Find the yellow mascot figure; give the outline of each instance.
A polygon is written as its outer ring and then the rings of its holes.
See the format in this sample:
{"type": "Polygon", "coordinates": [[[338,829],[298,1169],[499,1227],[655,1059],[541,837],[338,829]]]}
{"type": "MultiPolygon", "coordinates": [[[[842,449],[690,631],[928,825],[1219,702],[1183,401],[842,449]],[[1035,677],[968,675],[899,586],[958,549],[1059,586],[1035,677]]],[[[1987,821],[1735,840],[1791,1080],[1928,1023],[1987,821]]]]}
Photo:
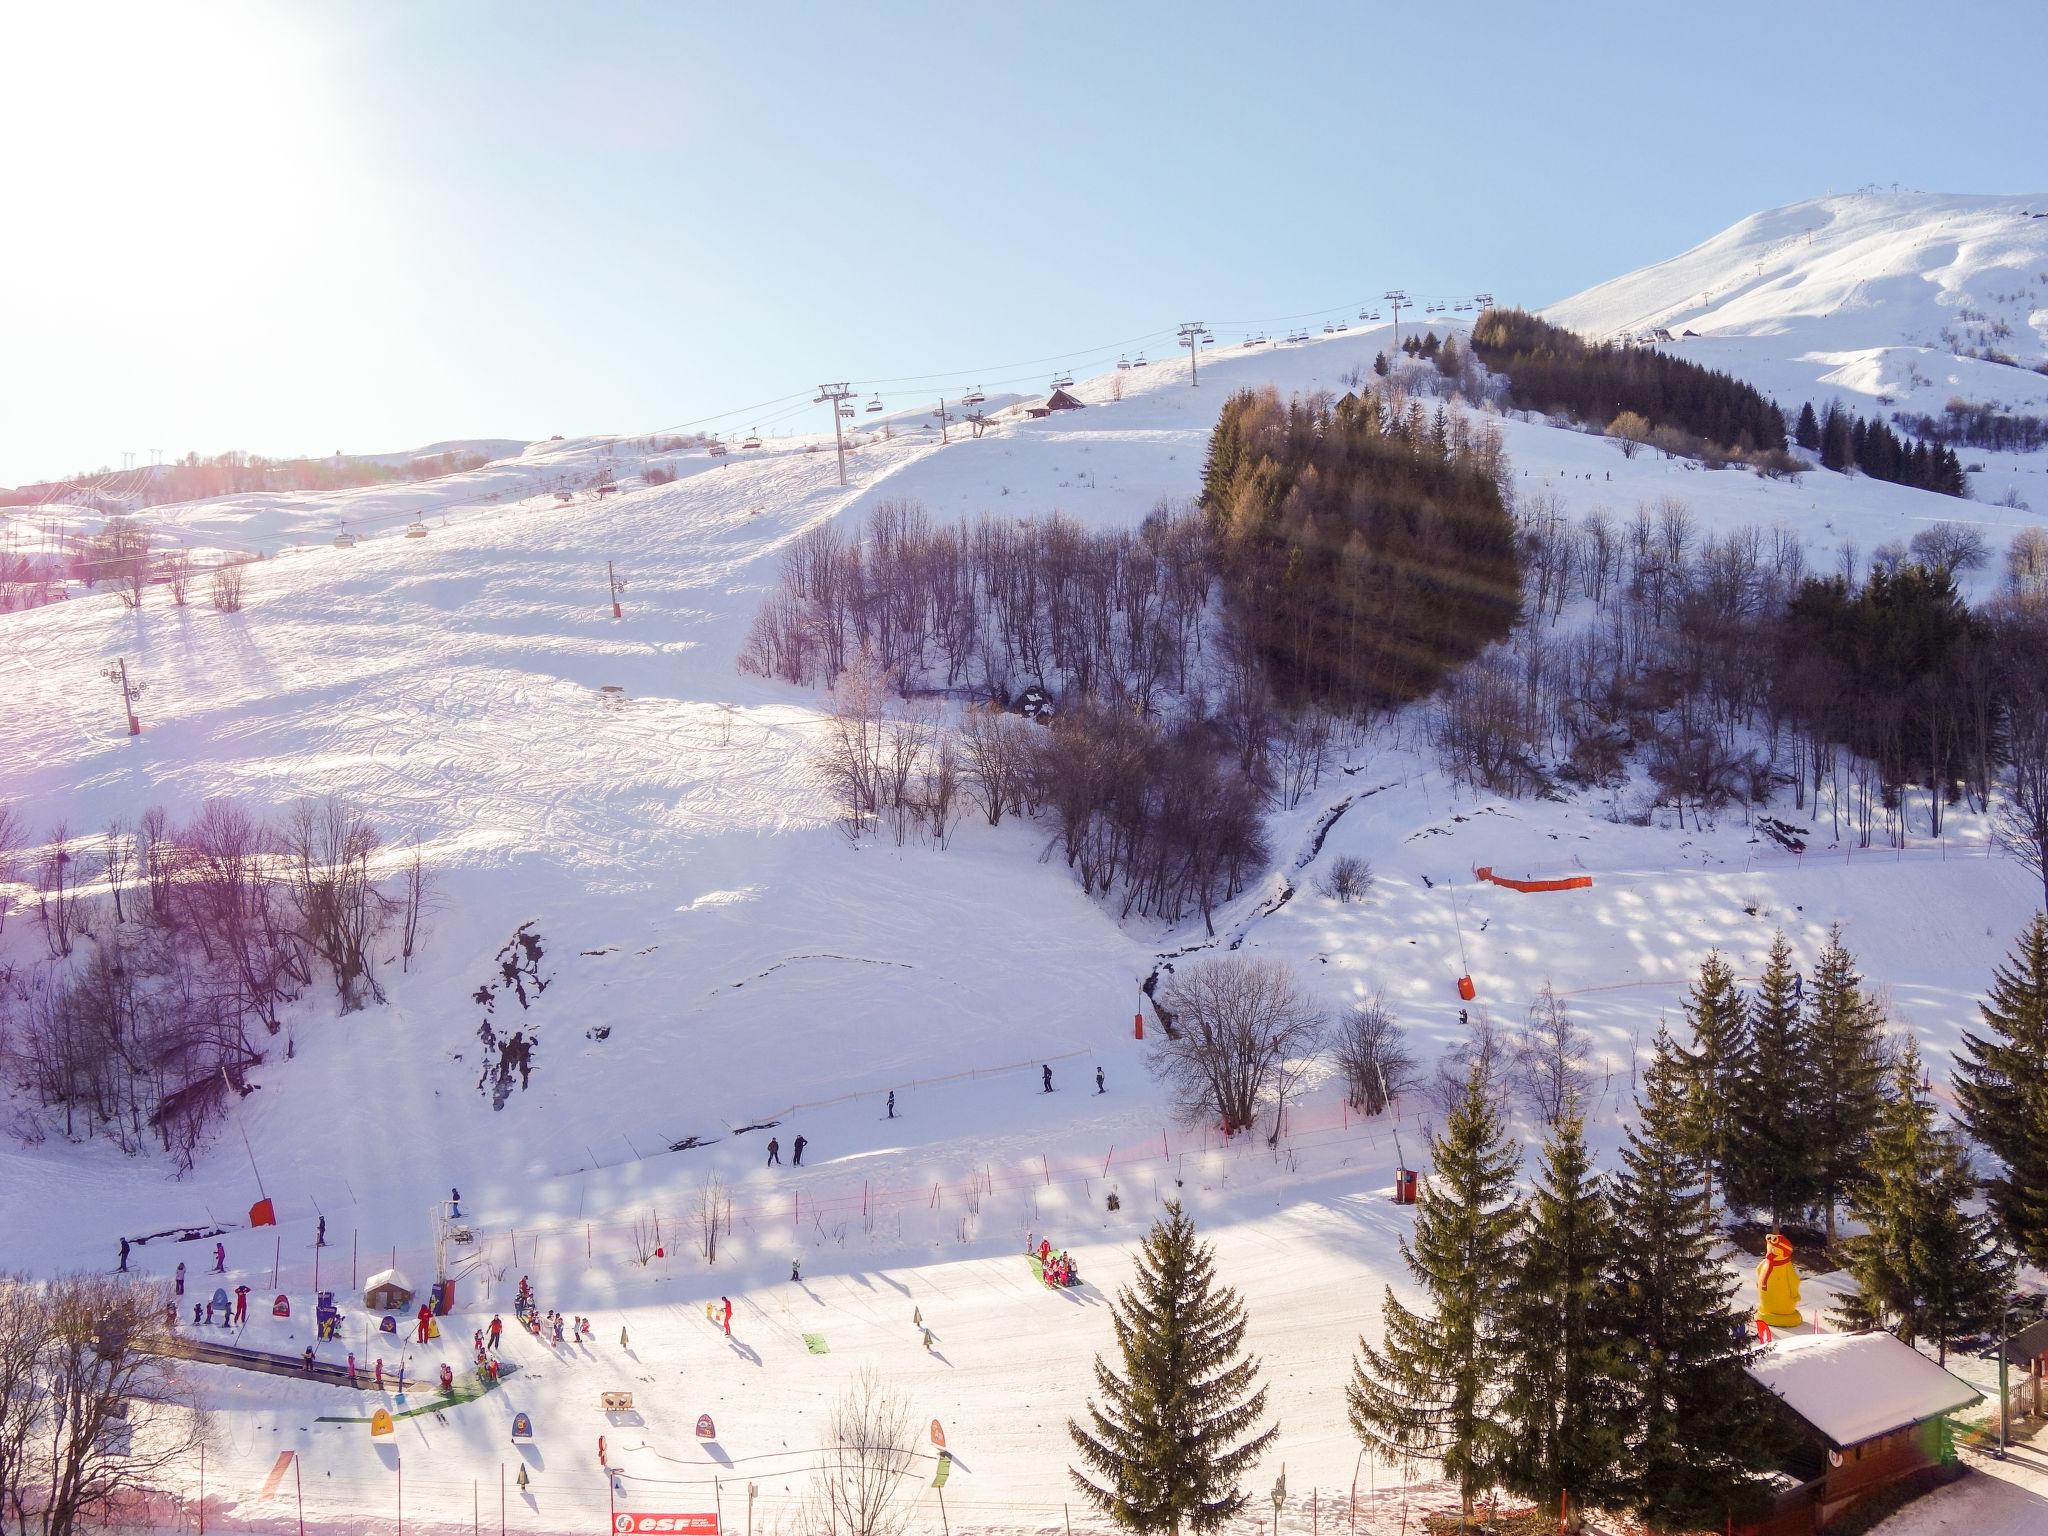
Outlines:
{"type": "Polygon", "coordinates": [[[1771,1233],[1766,1240],[1764,1256],[1755,1270],[1759,1295],[1758,1319],[1774,1330],[1799,1328],[1804,1320],[1798,1308],[1800,1285],[1797,1269],[1792,1261],[1792,1244],[1783,1234],[1771,1233]]]}

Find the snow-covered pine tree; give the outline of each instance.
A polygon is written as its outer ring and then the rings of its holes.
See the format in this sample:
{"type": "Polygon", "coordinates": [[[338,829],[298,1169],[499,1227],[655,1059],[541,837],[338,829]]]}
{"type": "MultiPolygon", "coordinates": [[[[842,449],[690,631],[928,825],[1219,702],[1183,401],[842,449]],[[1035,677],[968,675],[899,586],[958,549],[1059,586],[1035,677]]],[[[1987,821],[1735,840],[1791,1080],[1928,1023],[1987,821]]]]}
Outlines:
{"type": "Polygon", "coordinates": [[[1238,1483],[1277,1435],[1277,1425],[1253,1432],[1266,1407],[1257,1358],[1241,1357],[1246,1315],[1235,1291],[1216,1282],[1212,1250],[1200,1241],[1178,1203],[1169,1203],[1165,1220],[1155,1222],[1138,1255],[1134,1284],[1121,1288],[1110,1315],[1122,1363],[1121,1375],[1096,1356],[1095,1373],[1103,1404],[1087,1403],[1088,1429],[1069,1419],[1069,1434],[1094,1478],[1073,1467],[1069,1476],[1083,1496],[1123,1528],[1143,1533],[1203,1532],[1216,1528],[1238,1512],[1246,1500],[1238,1483]]]}
{"type": "Polygon", "coordinates": [[[1411,1312],[1387,1288],[1383,1302],[1384,1347],[1376,1349],[1362,1338],[1347,1397],[1350,1422],[1361,1443],[1392,1460],[1423,1457],[1441,1461],[1447,1476],[1458,1481],[1466,1511],[1499,1479],[1506,1436],[1495,1412],[1504,1363],[1500,1334],[1505,1296],[1514,1276],[1513,1243],[1520,1215],[1513,1194],[1518,1153],[1509,1140],[1483,1065],[1475,1062],[1441,1135],[1431,1139],[1432,1170],[1416,1208],[1414,1237],[1401,1242],[1401,1255],[1428,1298],[1430,1312],[1411,1312]]]}
{"type": "Polygon", "coordinates": [[[1582,1117],[1575,1098],[1546,1145],[1536,1189],[1525,1206],[1501,1328],[1505,1386],[1497,1412],[1507,1432],[1503,1481],[1509,1490],[1550,1510],[1567,1494],[1575,1505],[1599,1508],[1617,1503],[1623,1445],[1618,1378],[1622,1356],[1610,1323],[1602,1273],[1616,1238],[1605,1190],[1585,1147],[1582,1117]]]}
{"type": "Polygon", "coordinates": [[[1799,997],[1800,984],[1789,944],[1782,932],[1777,935],[1749,1012],[1751,1047],[1737,1089],[1724,1183],[1727,1203],[1741,1209],[1766,1211],[1774,1228],[1808,1214],[1816,1204],[1819,1185],[1819,1150],[1812,1109],[1814,1090],[1812,1065],[1807,1056],[1799,997]]]}
{"type": "Polygon", "coordinates": [[[1623,1495],[1654,1530],[1718,1525],[1753,1501],[1752,1469],[1761,1458],[1766,1415],[1743,1368],[1748,1352],[1745,1321],[1731,1306],[1737,1285],[1716,1252],[1717,1234],[1703,1166],[1688,1149],[1682,1064],[1668,1032],[1661,1029],[1622,1154],[1622,1169],[1610,1183],[1616,1239],[1607,1273],[1612,1322],[1622,1356],[1620,1421],[1627,1445],[1617,1476],[1623,1495]]]}
{"type": "Polygon", "coordinates": [[[1989,994],[1980,1005],[1983,1033],[1966,1032],[1953,1077],[1963,1121],[1973,1138],[2003,1165],[1985,1183],[1988,1202],[2007,1240],[2036,1265],[2048,1266],[2048,915],[2037,914],[2018,940],[2006,963],[1997,967],[1989,994]]]}
{"type": "Polygon", "coordinates": [[[1836,1206],[1862,1179],[1873,1133],[1882,1110],[1888,1061],[1882,1009],[1866,993],[1836,924],[1816,962],[1801,1019],[1812,1088],[1811,1110],[1818,1198],[1823,1209],[1828,1245],[1836,1241],[1836,1206]]]}
{"type": "Polygon", "coordinates": [[[1735,1119],[1745,1075],[1750,1069],[1753,1048],[1747,1000],[1735,983],[1735,974],[1717,950],[1707,956],[1683,1006],[1692,1034],[1692,1047],[1685,1059],[1688,1146],[1706,1167],[1710,1202],[1716,1177],[1722,1177],[1730,1159],[1735,1119]]]}
{"type": "Polygon", "coordinates": [[[1851,1326],[1888,1328],[1909,1344],[1932,1342],[1943,1365],[1950,1341],[1986,1328],[1996,1320],[2006,1277],[1994,1244],[1991,1218],[1965,1209],[1977,1185],[1959,1136],[1943,1124],[1933,1100],[1922,1089],[1922,1061],[1910,1038],[1895,1067],[1869,1151],[1869,1177],[1850,1192],[1849,1211],[1867,1229],[1845,1243],[1847,1266],[1859,1286],[1842,1310],[1851,1326]]]}

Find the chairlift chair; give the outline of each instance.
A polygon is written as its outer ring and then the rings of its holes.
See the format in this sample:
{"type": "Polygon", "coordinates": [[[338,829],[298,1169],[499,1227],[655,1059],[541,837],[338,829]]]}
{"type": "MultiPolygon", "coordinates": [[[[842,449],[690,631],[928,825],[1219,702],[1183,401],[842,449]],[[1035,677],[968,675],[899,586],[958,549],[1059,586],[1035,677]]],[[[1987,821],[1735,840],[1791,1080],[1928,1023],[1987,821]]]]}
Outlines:
{"type": "Polygon", "coordinates": [[[333,542],[335,547],[339,549],[347,549],[354,548],[358,542],[357,534],[345,531],[336,535],[333,542]]]}
{"type": "Polygon", "coordinates": [[[1144,354],[1141,352],[1132,363],[1132,367],[1137,368],[1142,368],[1148,366],[1144,354]]]}
{"type": "Polygon", "coordinates": [[[968,405],[978,405],[984,403],[985,399],[981,386],[977,385],[963,397],[963,402],[968,405]]]}
{"type": "Polygon", "coordinates": [[[1117,368],[1121,371],[1127,370],[1132,366],[1127,356],[1120,356],[1117,363],[1117,368]]]}
{"type": "Polygon", "coordinates": [[[1339,321],[1336,326],[1336,331],[1340,333],[1344,333],[1348,332],[1348,323],[1339,321]]]}
{"type": "Polygon", "coordinates": [[[708,455],[713,458],[727,456],[729,449],[721,442],[714,440],[708,446],[708,455]]]}
{"type": "Polygon", "coordinates": [[[750,434],[741,444],[742,450],[758,450],[762,444],[757,432],[750,434]]]}
{"type": "Polygon", "coordinates": [[[409,539],[427,538],[429,530],[424,522],[416,519],[406,530],[404,536],[409,539]]]}
{"type": "Polygon", "coordinates": [[[857,415],[856,411],[851,407],[842,405],[838,409],[839,416],[846,419],[852,419],[857,415]]]}
{"type": "Polygon", "coordinates": [[[1326,335],[1334,334],[1335,326],[1331,323],[1327,321],[1323,327],[1323,333],[1326,335]]]}
{"type": "Polygon", "coordinates": [[[866,412],[871,413],[880,413],[884,407],[878,395],[871,397],[866,406],[866,412]]]}

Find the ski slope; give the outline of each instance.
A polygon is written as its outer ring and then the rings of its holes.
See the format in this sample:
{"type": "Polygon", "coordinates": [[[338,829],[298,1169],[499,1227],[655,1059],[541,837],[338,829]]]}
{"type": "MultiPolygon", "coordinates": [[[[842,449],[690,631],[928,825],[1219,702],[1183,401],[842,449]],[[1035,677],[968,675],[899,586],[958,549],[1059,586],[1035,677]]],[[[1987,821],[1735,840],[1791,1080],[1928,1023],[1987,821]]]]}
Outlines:
{"type": "MultiPolygon", "coordinates": [[[[1428,1058],[1460,1038],[1458,975],[1508,1019],[1552,983],[1596,1037],[1596,1141],[1611,1152],[1643,1052],[1710,946],[1751,975],[1780,925],[1806,961],[1836,920],[1936,1073],[2036,890],[1962,815],[1942,843],[1850,854],[1822,827],[1803,860],[1753,837],[1736,815],[1703,832],[1601,802],[1508,802],[1454,793],[1415,746],[1412,721],[1355,744],[1310,800],[1273,818],[1276,869],[1204,930],[1121,926],[1080,892],[1031,824],[963,825],[950,849],[846,841],[807,761],[822,725],[818,696],[736,671],[747,623],[791,538],[889,499],[916,499],[936,517],[1065,513],[1092,527],[1126,526],[1197,487],[1209,427],[1231,389],[1338,390],[1392,342],[1384,326],[1292,346],[1216,348],[1191,389],[1185,360],[1080,381],[1087,409],[941,440],[912,416],[860,435],[841,488],[828,433],[745,452],[640,455],[624,437],[544,444],[465,478],[265,506],[160,509],[225,541],[232,516],[281,539],[340,520],[365,535],[354,549],[307,543],[253,565],[241,614],[88,597],[1,619],[3,793],[32,820],[89,829],[161,801],[182,820],[213,794],[271,805],[332,792],[366,807],[389,838],[422,837],[437,893],[420,955],[382,967],[391,1002],[343,1017],[311,992],[225,1132],[187,1178],[56,1134],[0,1145],[0,1267],[106,1266],[121,1235],[241,1222],[260,1178],[282,1221],[276,1234],[230,1230],[228,1281],[291,1294],[294,1319],[251,1318],[250,1339],[293,1354],[308,1341],[312,1292],[395,1262],[422,1283],[433,1270],[428,1207],[458,1185],[478,1239],[448,1341],[406,1354],[421,1379],[531,1275],[543,1306],[593,1317],[594,1342],[561,1352],[515,1337],[520,1374],[482,1402],[403,1421],[396,1448],[318,1416],[368,1411],[333,1390],[193,1367],[214,1412],[209,1525],[284,1521],[289,1508],[257,1496],[279,1450],[302,1451],[309,1516],[381,1530],[402,1462],[408,1521],[455,1525],[522,1458],[537,1481],[510,1504],[515,1529],[585,1530],[608,1509],[684,1510],[756,1482],[763,1528],[790,1529],[826,1405],[862,1365],[880,1367],[955,1450],[947,1518],[974,1530],[1054,1529],[1064,1514],[1065,1418],[1079,1409],[1131,1251],[1165,1197],[1185,1199],[1245,1297],[1282,1435],[1259,1491],[1284,1459],[1303,1529],[1358,1484],[1367,1528],[1402,1528],[1398,1468],[1360,1468],[1341,1404],[1355,1336],[1376,1331],[1382,1285],[1405,1287],[1390,1170],[1420,1160],[1428,1103],[1362,1125],[1316,1080],[1274,1149],[1173,1122],[1131,1027],[1160,956],[1231,945],[1284,958],[1332,1009],[1383,988],[1428,1058]],[[476,993],[521,925],[541,940],[546,988],[525,1011],[500,997],[493,1021],[537,1039],[531,1082],[498,1109],[478,1089],[476,993]],[[699,1253],[690,1214],[709,1173],[727,1181],[735,1220],[714,1267],[699,1253]],[[1591,873],[1590,890],[1535,897],[1472,881],[1472,867],[1591,873]],[[1021,1255],[1030,1233],[1074,1251],[1085,1286],[1058,1294],[1034,1283],[1021,1255]],[[1370,857],[1375,898],[1342,907],[1311,888],[1329,859],[1370,857]],[[131,741],[102,670],[119,656],[143,684],[144,734],[131,741]],[[764,1168],[767,1135],[810,1139],[803,1167],[764,1168]],[[633,1389],[643,1425],[606,1423],[596,1393],[633,1389]],[[703,1317],[722,1294],[735,1303],[732,1343],[703,1317]],[[620,493],[555,498],[610,468],[620,493]],[[511,1411],[534,1415],[537,1444],[508,1446],[511,1411]],[[614,1493],[594,1461],[600,1433],[621,1476],[614,1493]],[[606,564],[628,583],[612,620],[606,564]]],[[[1552,493],[1571,514],[1681,496],[1704,528],[1786,527],[1826,566],[1845,538],[1866,550],[1940,518],[1976,517],[1999,546],[2020,514],[1820,472],[1793,482],[1698,469],[1537,422],[1503,422],[1520,494],[1552,493]]],[[[198,1281],[213,1239],[139,1246],[134,1266],[161,1278],[183,1257],[198,1281]]],[[[21,914],[0,935],[0,956],[28,968],[41,940],[21,914]]],[[[359,1362],[382,1351],[344,1297],[359,1362]]]]}

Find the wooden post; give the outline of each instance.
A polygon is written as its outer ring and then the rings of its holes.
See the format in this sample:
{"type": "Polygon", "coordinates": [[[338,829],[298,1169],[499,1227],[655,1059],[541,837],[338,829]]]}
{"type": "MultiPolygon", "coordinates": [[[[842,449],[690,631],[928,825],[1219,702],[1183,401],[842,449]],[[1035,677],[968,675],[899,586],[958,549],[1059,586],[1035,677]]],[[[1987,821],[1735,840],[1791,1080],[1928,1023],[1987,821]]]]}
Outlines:
{"type": "Polygon", "coordinates": [[[274,1258],[271,1288],[275,1291],[278,1281],[279,1269],[281,1262],[281,1232],[275,1240],[274,1249],[274,1258]]]}
{"type": "Polygon", "coordinates": [[[506,1493],[504,1465],[501,1460],[501,1501],[500,1524],[500,1536],[505,1536],[506,1519],[505,1514],[506,1493]]]}
{"type": "Polygon", "coordinates": [[[352,1229],[351,1250],[351,1290],[357,1286],[357,1273],[358,1233],[356,1229],[352,1229]]]}
{"type": "Polygon", "coordinates": [[[938,1496],[942,1519],[942,1536],[950,1536],[949,1521],[945,1509],[944,1502],[943,1487],[936,1489],[938,1496]]]}
{"type": "Polygon", "coordinates": [[[302,1458],[296,1450],[293,1454],[293,1465],[298,1507],[298,1524],[299,1536],[304,1536],[303,1493],[301,1470],[302,1458]]]}

